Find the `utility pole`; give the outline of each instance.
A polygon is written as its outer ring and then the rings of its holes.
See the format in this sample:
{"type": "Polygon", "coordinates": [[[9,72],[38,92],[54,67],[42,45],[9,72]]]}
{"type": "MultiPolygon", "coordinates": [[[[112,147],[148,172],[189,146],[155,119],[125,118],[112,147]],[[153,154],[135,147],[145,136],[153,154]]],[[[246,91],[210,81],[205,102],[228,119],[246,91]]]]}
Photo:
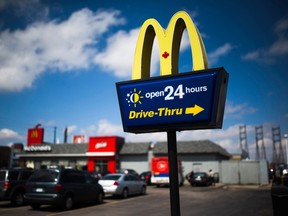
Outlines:
{"type": "Polygon", "coordinates": [[[66,144],[67,143],[68,129],[66,125],[64,132],[64,143],[66,144]]]}
{"type": "Polygon", "coordinates": [[[57,127],[55,125],[54,130],[54,144],[56,144],[56,137],[57,127]]]}

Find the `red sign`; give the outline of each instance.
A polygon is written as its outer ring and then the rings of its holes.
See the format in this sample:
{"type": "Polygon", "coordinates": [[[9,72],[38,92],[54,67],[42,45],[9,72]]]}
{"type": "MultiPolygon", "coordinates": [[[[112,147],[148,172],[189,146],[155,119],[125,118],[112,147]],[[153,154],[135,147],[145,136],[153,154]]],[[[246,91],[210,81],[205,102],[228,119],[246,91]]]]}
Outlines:
{"type": "Polygon", "coordinates": [[[88,150],[87,154],[91,156],[114,156],[119,152],[122,147],[124,143],[124,138],[119,137],[115,136],[104,136],[102,137],[90,137],[89,140],[88,150]]]}
{"type": "Polygon", "coordinates": [[[158,161],[156,165],[158,171],[161,172],[168,172],[168,161],[158,161]]]}
{"type": "Polygon", "coordinates": [[[73,136],[73,142],[74,144],[85,143],[85,136],[83,135],[75,135],[77,136],[73,136]]]}
{"type": "Polygon", "coordinates": [[[110,137],[106,136],[108,137],[90,137],[89,142],[88,152],[110,152],[115,154],[116,150],[116,142],[115,137],[110,137]]]}
{"type": "Polygon", "coordinates": [[[34,128],[32,129],[28,129],[27,142],[27,146],[29,146],[35,144],[41,144],[43,143],[44,133],[44,129],[42,128],[34,128]]]}

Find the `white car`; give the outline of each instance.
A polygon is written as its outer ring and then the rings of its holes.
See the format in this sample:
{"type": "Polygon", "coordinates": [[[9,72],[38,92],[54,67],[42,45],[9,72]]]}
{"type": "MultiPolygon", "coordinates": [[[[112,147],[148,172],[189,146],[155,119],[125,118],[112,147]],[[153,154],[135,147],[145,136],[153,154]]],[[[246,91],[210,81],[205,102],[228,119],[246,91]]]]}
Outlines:
{"type": "Polygon", "coordinates": [[[123,196],[121,197],[126,198],[130,195],[134,195],[137,194],[142,195],[146,194],[146,183],[143,181],[139,179],[134,175],[128,174],[118,173],[114,173],[116,174],[108,174],[99,180],[99,184],[103,187],[105,194],[109,194],[123,196]]]}

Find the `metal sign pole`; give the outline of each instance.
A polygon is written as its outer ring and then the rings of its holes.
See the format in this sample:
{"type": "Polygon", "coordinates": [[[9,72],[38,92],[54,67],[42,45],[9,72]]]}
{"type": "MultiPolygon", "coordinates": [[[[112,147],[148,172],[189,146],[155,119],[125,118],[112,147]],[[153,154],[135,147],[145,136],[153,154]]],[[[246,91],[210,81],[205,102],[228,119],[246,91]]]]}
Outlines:
{"type": "Polygon", "coordinates": [[[178,165],[177,152],[177,148],[176,131],[168,131],[167,134],[168,146],[168,150],[169,170],[169,175],[170,195],[170,200],[171,216],[180,216],[180,210],[179,191],[178,172],[178,165]]]}

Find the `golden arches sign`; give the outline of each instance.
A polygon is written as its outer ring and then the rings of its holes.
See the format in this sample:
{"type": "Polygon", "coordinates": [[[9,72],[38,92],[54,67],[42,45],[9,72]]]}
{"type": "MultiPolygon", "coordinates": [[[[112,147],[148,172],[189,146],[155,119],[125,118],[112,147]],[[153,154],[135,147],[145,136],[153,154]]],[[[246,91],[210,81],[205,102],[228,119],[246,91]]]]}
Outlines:
{"type": "Polygon", "coordinates": [[[169,23],[167,29],[163,29],[159,23],[154,19],[149,19],[145,21],[140,29],[138,40],[136,46],[132,76],[132,80],[123,82],[116,83],[117,90],[124,132],[141,133],[171,131],[177,131],[195,129],[204,129],[221,128],[222,126],[228,80],[229,75],[223,67],[212,69],[208,69],[208,64],[207,57],[203,42],[200,34],[192,20],[186,12],[181,11],[174,14],[169,23]],[[184,29],[187,29],[191,48],[193,69],[198,72],[178,73],[178,64],[181,41],[184,29]],[[160,60],[160,76],[150,78],[150,66],[153,44],[155,37],[158,39],[160,60]]]}
{"type": "Polygon", "coordinates": [[[38,130],[32,130],[31,133],[30,137],[33,138],[38,138],[38,130]]]}
{"type": "Polygon", "coordinates": [[[206,53],[202,38],[197,28],[188,14],[183,11],[181,11],[174,14],[170,21],[166,30],[162,28],[160,24],[154,19],[149,19],[144,22],[140,30],[135,52],[133,69],[132,78],[133,80],[137,79],[148,78],[150,77],[150,65],[153,43],[155,36],[158,40],[160,59],[160,74],[161,76],[165,75],[176,74],[178,73],[178,64],[180,45],[183,32],[186,28],[188,32],[192,55],[193,69],[196,70],[208,69],[208,62],[206,53]]]}

